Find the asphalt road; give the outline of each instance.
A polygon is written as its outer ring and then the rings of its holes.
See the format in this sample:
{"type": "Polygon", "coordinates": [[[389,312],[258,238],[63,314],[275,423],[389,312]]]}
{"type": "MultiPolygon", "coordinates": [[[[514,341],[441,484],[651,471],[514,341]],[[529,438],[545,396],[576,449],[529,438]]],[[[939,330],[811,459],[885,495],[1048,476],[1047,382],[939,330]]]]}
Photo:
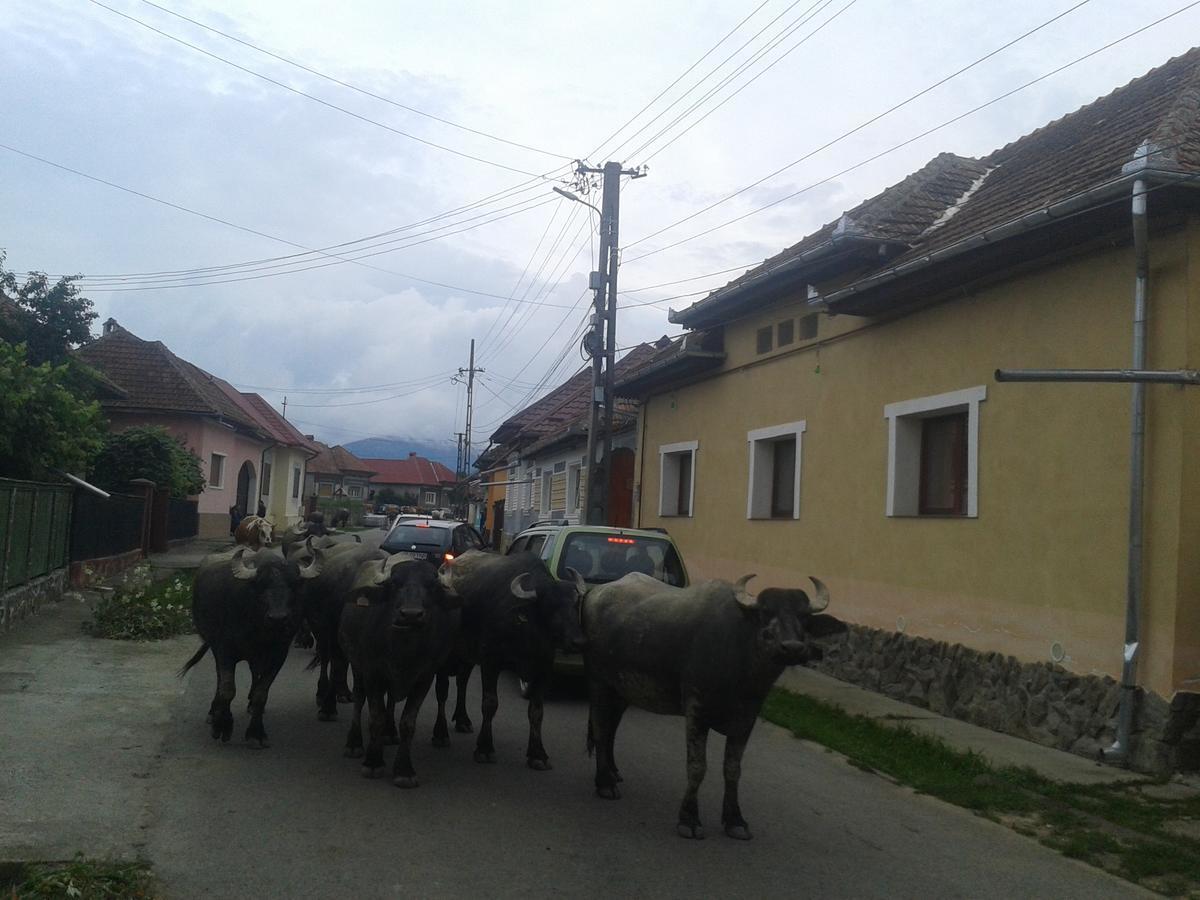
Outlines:
{"type": "MultiPolygon", "coordinates": [[[[537,773],[524,767],[525,712],[512,679],[503,682],[496,726],[497,764],[483,766],[472,761],[473,735],[454,735],[451,749],[432,748],[433,697],[422,710],[413,759],[423,786],[407,791],[359,775],[359,762],[342,757],[349,706],[336,724],[316,721],[314,673],[302,671],[311,654],[294,650],[272,693],[266,720],[273,747],[258,751],[241,743],[248,672],[241,668],[233,743],[213,743],[203,720],[215,684],[211,661],[197,667],[177,702],[163,748],[151,775],[146,850],[170,897],[615,896],[773,896],[839,898],[1017,897],[1098,898],[1148,895],[1003,828],[854,768],[835,755],[764,723],[755,731],[744,760],[741,804],[756,838],[747,844],[726,838],[719,829],[721,739],[713,735],[700,811],[711,836],[702,842],[678,838],[673,826],[684,782],[683,720],[629,711],[618,737],[618,757],[625,780],[621,801],[594,798],[591,763],[584,751],[586,703],[578,697],[558,697],[546,706],[545,741],[555,769],[537,773]]],[[[472,691],[472,714],[478,722],[478,690],[472,691]]]]}

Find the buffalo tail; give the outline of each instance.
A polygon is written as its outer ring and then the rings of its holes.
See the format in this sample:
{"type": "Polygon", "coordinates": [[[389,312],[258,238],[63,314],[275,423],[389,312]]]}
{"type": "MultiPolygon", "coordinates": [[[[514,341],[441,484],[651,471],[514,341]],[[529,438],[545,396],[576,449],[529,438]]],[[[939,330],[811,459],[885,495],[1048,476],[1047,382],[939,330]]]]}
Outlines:
{"type": "Polygon", "coordinates": [[[587,754],[589,758],[593,757],[596,745],[592,721],[590,714],[589,714],[587,731],[586,746],[587,754]]]}
{"type": "Polygon", "coordinates": [[[209,643],[203,642],[197,652],[181,667],[177,673],[177,677],[181,678],[194,666],[202,659],[209,649],[209,643]]]}

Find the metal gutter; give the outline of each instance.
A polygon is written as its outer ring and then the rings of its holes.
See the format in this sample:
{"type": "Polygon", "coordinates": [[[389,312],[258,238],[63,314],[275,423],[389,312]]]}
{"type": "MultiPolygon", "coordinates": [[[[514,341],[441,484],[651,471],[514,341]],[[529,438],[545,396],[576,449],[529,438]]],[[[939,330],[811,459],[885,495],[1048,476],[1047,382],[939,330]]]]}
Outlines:
{"type": "Polygon", "coordinates": [[[1200,371],[1190,369],[1170,370],[1120,369],[1074,369],[1070,370],[1056,369],[1028,369],[1016,370],[996,369],[994,375],[996,382],[1075,382],[1098,383],[1159,383],[1189,385],[1200,385],[1200,371]]]}
{"type": "Polygon", "coordinates": [[[1129,173],[991,228],[985,229],[947,246],[862,279],[821,298],[830,306],[830,313],[836,313],[836,305],[934,265],[983,247],[1076,215],[1098,204],[1119,199],[1126,195],[1137,181],[1153,181],[1197,186],[1198,175],[1154,168],[1143,168],[1134,173],[1129,173]]]}

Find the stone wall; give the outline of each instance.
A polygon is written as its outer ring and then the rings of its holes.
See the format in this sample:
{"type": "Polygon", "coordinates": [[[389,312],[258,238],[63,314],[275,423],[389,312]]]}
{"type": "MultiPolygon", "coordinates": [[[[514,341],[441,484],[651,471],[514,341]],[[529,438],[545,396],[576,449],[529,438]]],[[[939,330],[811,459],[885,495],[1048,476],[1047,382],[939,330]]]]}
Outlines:
{"type": "Polygon", "coordinates": [[[92,583],[105,580],[135,566],[144,557],[140,548],[117,555],[89,560],[71,562],[69,580],[72,587],[85,587],[92,583]]]}
{"type": "Polygon", "coordinates": [[[62,568],[0,594],[0,635],[15,628],[20,621],[32,615],[44,604],[61,600],[66,589],[67,579],[67,569],[62,568]]]}
{"type": "MultiPolygon", "coordinates": [[[[1011,656],[980,652],[961,645],[852,625],[846,634],[822,643],[826,656],[814,666],[827,674],[935,712],[1094,759],[1114,742],[1121,687],[1112,677],[1079,674],[1050,663],[1023,663],[1011,656]]],[[[1142,771],[1159,772],[1198,767],[1200,695],[1179,693],[1170,704],[1157,695],[1139,691],[1131,766],[1142,771]]]]}

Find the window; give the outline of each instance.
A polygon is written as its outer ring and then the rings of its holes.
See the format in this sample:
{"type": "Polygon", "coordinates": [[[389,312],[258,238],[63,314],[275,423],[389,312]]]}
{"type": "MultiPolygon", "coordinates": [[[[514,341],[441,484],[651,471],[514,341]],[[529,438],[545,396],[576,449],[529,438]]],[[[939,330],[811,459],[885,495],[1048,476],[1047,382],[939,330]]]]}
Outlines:
{"type": "Polygon", "coordinates": [[[270,492],[270,487],[272,468],[271,462],[263,460],[262,483],[261,496],[268,496],[270,492]]]}
{"type": "Polygon", "coordinates": [[[362,487],[359,485],[350,485],[347,489],[348,496],[356,498],[360,498],[362,495],[362,487]]]}
{"type": "Polygon", "coordinates": [[[698,442],[694,441],[660,446],[660,495],[659,516],[693,516],[695,454],[698,448],[698,442]]]}
{"type": "Polygon", "coordinates": [[[760,354],[767,353],[771,351],[773,347],[772,343],[774,330],[772,326],[765,326],[757,330],[756,339],[756,352],[760,354]]]}
{"type": "Polygon", "coordinates": [[[531,489],[529,506],[528,508],[535,511],[539,511],[542,507],[541,472],[541,468],[533,468],[530,476],[531,480],[530,489],[531,489]]]}
{"type": "Polygon", "coordinates": [[[540,554],[546,540],[546,536],[542,534],[530,536],[526,550],[531,553],[540,554]]]}
{"type": "Polygon", "coordinates": [[[580,464],[572,464],[568,470],[568,508],[572,510],[579,510],[581,505],[581,473],[582,469],[580,464]]]}
{"type": "Polygon", "coordinates": [[[749,479],[747,509],[747,519],[799,519],[800,508],[801,437],[807,428],[805,420],[782,425],[753,430],[747,434],[749,449],[749,479]]]}
{"type": "Polygon", "coordinates": [[[810,314],[800,318],[799,336],[801,340],[808,340],[817,337],[818,331],[818,323],[819,319],[817,314],[810,314]]]}
{"type": "Polygon", "coordinates": [[[292,490],[292,498],[295,499],[299,498],[300,494],[301,480],[301,470],[299,466],[293,467],[292,490]]]}
{"type": "Polygon", "coordinates": [[[212,453],[210,457],[210,463],[208,483],[208,487],[216,489],[223,489],[225,455],[218,453],[212,453]]]}
{"type": "Polygon", "coordinates": [[[552,482],[553,476],[550,469],[546,469],[541,474],[540,497],[540,503],[538,508],[544,513],[548,513],[552,507],[552,482]]]}
{"type": "Polygon", "coordinates": [[[333,487],[332,483],[326,482],[321,482],[318,487],[318,494],[322,497],[331,497],[333,494],[333,487]]]}
{"type": "Polygon", "coordinates": [[[795,338],[794,320],[788,319],[778,323],[776,327],[776,342],[778,347],[781,347],[792,344],[795,338]]]}
{"type": "Polygon", "coordinates": [[[886,515],[895,517],[925,515],[978,517],[978,456],[979,406],[986,398],[986,386],[979,386],[954,392],[890,404],[884,408],[889,431],[886,515]]]}
{"type": "MultiPolygon", "coordinates": [[[[590,584],[608,583],[632,572],[647,574],[669,585],[683,586],[685,574],[677,552],[671,541],[660,538],[621,536],[584,532],[576,532],[567,536],[559,560],[557,574],[558,578],[569,578],[567,568],[573,568],[590,584]]],[[[544,559],[553,554],[543,554],[544,559]]]]}
{"type": "Polygon", "coordinates": [[[434,506],[437,502],[437,493],[434,491],[425,491],[423,495],[423,503],[427,506],[434,506]]]}

